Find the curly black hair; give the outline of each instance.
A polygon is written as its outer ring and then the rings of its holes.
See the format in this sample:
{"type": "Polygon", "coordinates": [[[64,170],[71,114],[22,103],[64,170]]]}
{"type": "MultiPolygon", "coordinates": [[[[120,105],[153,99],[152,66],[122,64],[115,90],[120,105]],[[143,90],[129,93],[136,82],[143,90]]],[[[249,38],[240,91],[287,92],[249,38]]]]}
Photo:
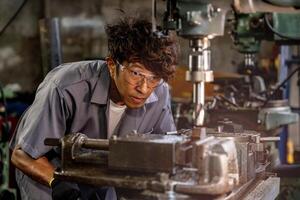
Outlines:
{"type": "Polygon", "coordinates": [[[175,71],[175,65],[177,64],[178,48],[177,41],[173,37],[167,36],[163,36],[159,37],[152,32],[152,24],[148,21],[144,19],[133,17],[125,17],[114,24],[110,24],[106,26],[106,31],[108,39],[108,49],[109,53],[113,60],[117,61],[121,63],[124,61],[131,62],[139,62],[145,66],[145,68],[167,81],[174,75],[175,71]]]}

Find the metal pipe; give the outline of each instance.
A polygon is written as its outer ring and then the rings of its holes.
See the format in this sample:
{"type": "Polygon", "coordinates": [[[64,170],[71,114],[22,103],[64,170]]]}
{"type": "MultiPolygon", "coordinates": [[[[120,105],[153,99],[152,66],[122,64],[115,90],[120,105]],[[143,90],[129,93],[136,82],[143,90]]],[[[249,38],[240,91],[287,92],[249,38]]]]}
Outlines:
{"type": "Polygon", "coordinates": [[[47,19],[42,19],[39,21],[40,35],[41,49],[42,53],[43,71],[44,76],[52,69],[56,67],[62,63],[62,51],[60,37],[60,26],[59,19],[57,18],[51,18],[47,19]]]}
{"type": "Polygon", "coordinates": [[[193,82],[193,99],[194,109],[193,116],[194,126],[204,126],[205,112],[204,108],[205,102],[205,82],[211,81],[212,75],[210,68],[211,63],[210,56],[211,56],[210,49],[210,43],[209,38],[205,37],[203,38],[190,40],[191,51],[189,55],[189,72],[187,72],[187,80],[193,82]]]}

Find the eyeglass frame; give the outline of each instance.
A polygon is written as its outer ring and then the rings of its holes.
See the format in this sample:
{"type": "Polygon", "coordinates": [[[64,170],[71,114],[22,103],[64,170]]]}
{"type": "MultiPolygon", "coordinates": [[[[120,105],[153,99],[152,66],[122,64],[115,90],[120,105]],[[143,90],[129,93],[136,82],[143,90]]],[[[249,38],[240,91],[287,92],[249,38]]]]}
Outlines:
{"type": "Polygon", "coordinates": [[[156,88],[162,84],[163,82],[164,84],[164,80],[161,77],[160,79],[155,86],[151,87],[149,84],[149,83],[151,84],[149,80],[149,76],[155,78],[153,77],[157,77],[159,76],[151,75],[147,75],[141,72],[140,72],[130,69],[126,66],[125,66],[122,64],[117,60],[116,59],[116,63],[119,67],[120,66],[121,71],[123,71],[125,69],[129,70],[131,77],[133,72],[134,72],[138,74],[138,76],[142,78],[141,80],[137,81],[137,83],[133,83],[127,80],[126,81],[130,84],[136,86],[138,86],[142,84],[143,83],[141,82],[146,80],[147,86],[149,88],[156,88]]]}

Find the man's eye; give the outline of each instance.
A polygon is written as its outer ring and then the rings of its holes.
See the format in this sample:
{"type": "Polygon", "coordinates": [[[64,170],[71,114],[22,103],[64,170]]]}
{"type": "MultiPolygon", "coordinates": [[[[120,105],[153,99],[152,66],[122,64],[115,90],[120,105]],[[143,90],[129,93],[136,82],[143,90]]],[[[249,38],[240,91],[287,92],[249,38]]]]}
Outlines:
{"type": "Polygon", "coordinates": [[[140,76],[140,73],[135,71],[132,71],[132,75],[134,76],[138,76],[136,77],[140,76]]]}

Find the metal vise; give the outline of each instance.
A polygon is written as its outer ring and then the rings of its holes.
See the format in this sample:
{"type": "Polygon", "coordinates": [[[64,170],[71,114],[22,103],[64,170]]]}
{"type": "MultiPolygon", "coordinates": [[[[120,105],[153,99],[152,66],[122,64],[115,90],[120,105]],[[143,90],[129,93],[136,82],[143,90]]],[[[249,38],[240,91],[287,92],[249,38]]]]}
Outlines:
{"type": "Polygon", "coordinates": [[[267,163],[263,143],[261,143],[259,134],[255,132],[235,134],[227,133],[221,134],[213,130],[208,132],[208,136],[204,139],[200,139],[192,135],[191,132],[179,135],[137,134],[129,134],[123,137],[113,137],[109,140],[97,139],[89,139],[83,134],[78,133],[66,135],[63,139],[46,139],[44,144],[55,146],[61,146],[62,155],[61,170],[54,172],[57,178],[99,186],[111,186],[128,190],[133,190],[141,193],[158,197],[172,194],[188,198],[205,196],[236,195],[233,191],[246,185],[252,180],[258,177],[264,170],[267,163]]]}

